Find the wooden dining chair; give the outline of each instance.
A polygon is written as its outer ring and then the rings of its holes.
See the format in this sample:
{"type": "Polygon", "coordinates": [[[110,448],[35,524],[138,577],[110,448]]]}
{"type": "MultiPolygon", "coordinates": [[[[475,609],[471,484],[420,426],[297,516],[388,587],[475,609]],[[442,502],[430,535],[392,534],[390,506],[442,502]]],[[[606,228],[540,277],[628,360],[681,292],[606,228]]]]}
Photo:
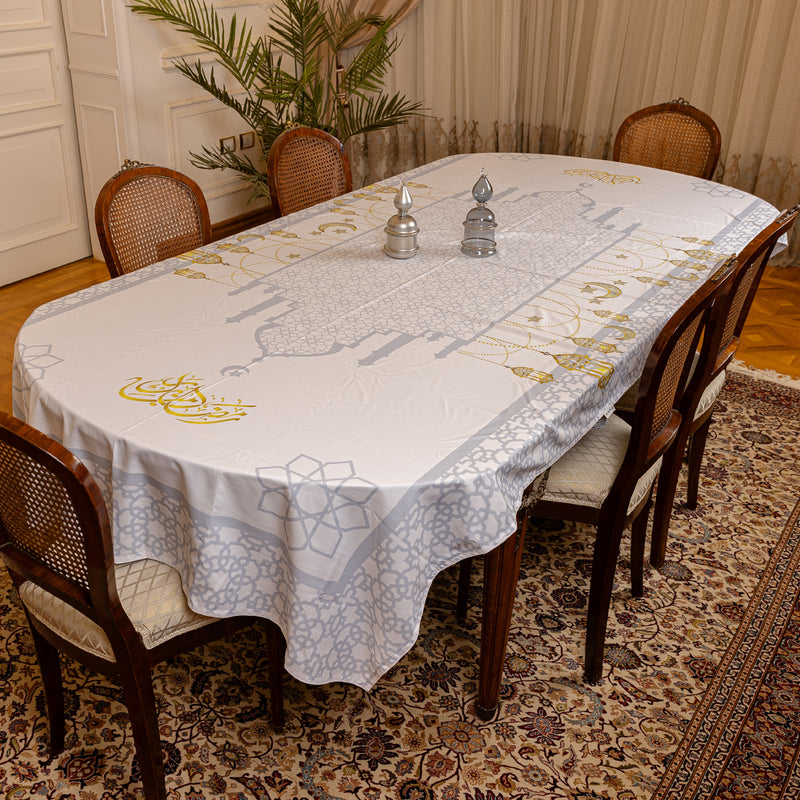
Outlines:
{"type": "Polygon", "coordinates": [[[799,205],[780,215],[746,245],[738,255],[736,268],[728,298],[718,313],[714,314],[704,336],[700,354],[708,367],[704,374],[696,370],[684,394],[686,405],[683,427],[676,446],[661,472],[657,492],[651,540],[650,565],[660,570],[665,563],[668,532],[683,455],[688,450],[687,507],[693,509],[697,508],[700,473],[708,434],[715,405],[726,380],[726,371],[736,353],[743,328],[764,270],[778,240],[790,231],[800,210],[799,205]]]}
{"type": "Polygon", "coordinates": [[[614,143],[613,160],[653,167],[707,179],[712,179],[718,163],[721,149],[721,136],[718,126],[710,116],[680,98],[667,103],[657,104],[638,110],[626,118],[619,127],[614,143]]]}
{"type": "Polygon", "coordinates": [[[350,163],[343,144],[337,138],[323,130],[302,126],[287,129],[275,139],[270,149],[267,164],[268,183],[275,218],[292,213],[352,191],[352,180],[350,163]]]}
{"type": "MultiPolygon", "coordinates": [[[[149,558],[125,564],[114,564],[108,515],[100,490],[83,464],[64,447],[22,421],[0,412],[0,552],[18,592],[29,624],[44,686],[51,756],[63,751],[65,734],[64,701],[59,659],[59,650],[95,670],[118,679],[128,709],[146,800],[164,800],[167,796],[151,667],[184,651],[229,634],[256,621],[248,617],[217,619],[197,614],[188,607],[177,570],[149,558]]],[[[283,638],[272,622],[266,624],[273,725],[282,724],[283,704],[281,681],[283,638]]]]}
{"type": "Polygon", "coordinates": [[[176,170],[126,160],[121,168],[101,189],[95,204],[95,223],[102,252],[111,277],[116,277],[204,245],[211,241],[211,228],[208,207],[202,191],[196,182],[176,170]]]}
{"type": "Polygon", "coordinates": [[[590,587],[585,652],[584,679],[590,684],[601,679],[606,631],[612,591],[622,535],[625,528],[631,526],[631,584],[634,597],[643,594],[643,557],[648,517],[655,483],[664,457],[675,442],[681,423],[679,387],[684,387],[701,333],[711,313],[714,301],[728,291],[733,272],[729,272],[703,284],[667,322],[651,348],[640,381],[640,389],[632,425],[613,413],[603,426],[594,428],[552,465],[541,498],[525,507],[522,525],[527,528],[527,517],[543,517],[593,524],[596,528],[590,587]]]}

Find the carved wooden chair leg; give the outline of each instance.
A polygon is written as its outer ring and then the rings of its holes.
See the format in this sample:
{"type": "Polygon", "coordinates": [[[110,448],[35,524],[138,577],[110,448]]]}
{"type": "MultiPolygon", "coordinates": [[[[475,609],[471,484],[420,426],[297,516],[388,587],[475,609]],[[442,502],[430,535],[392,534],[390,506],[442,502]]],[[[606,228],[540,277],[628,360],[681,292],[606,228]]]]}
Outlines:
{"type": "Polygon", "coordinates": [[[624,520],[618,516],[599,523],[593,561],[587,620],[584,679],[588,684],[596,684],[601,680],[602,676],[605,640],[611,600],[624,520]]]}
{"type": "Polygon", "coordinates": [[[700,473],[706,444],[711,421],[710,416],[700,427],[693,432],[691,439],[691,446],[689,451],[688,470],[687,507],[692,510],[697,508],[700,473]]]}
{"type": "Polygon", "coordinates": [[[64,697],[59,654],[59,650],[49,643],[30,623],[30,617],[28,617],[34,645],[43,683],[47,717],[50,756],[55,757],[63,751],[65,735],[64,697]]]}
{"type": "Polygon", "coordinates": [[[119,663],[120,671],[119,675],[125,701],[129,715],[146,800],[166,800],[165,776],[155,697],[150,669],[140,664],[138,670],[131,658],[131,663],[119,663]]]}
{"type": "Polygon", "coordinates": [[[683,454],[686,449],[684,443],[678,441],[665,456],[659,475],[655,495],[655,507],[651,534],[650,561],[652,568],[661,569],[665,563],[668,532],[672,514],[677,484],[681,468],[683,454]]]}
{"type": "Polygon", "coordinates": [[[640,597],[644,595],[643,583],[645,542],[650,511],[652,504],[652,490],[645,506],[633,522],[631,526],[631,550],[630,554],[631,568],[631,592],[634,597],[640,597]]]}

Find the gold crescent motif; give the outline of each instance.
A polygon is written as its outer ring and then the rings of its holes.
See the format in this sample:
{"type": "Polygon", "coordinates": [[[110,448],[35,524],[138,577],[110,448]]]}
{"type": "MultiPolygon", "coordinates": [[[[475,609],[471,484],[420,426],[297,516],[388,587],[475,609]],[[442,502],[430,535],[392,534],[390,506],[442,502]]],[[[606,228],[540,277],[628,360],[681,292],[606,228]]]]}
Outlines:
{"type": "Polygon", "coordinates": [[[620,340],[626,340],[634,338],[636,334],[632,329],[626,327],[614,325],[607,325],[604,329],[616,330],[622,335],[617,338],[620,340]]]}
{"type": "Polygon", "coordinates": [[[618,287],[610,284],[597,282],[590,282],[585,284],[585,288],[581,290],[584,293],[593,293],[593,289],[588,287],[596,287],[605,292],[604,298],[610,298],[619,296],[622,290],[618,287]]]}
{"type": "Polygon", "coordinates": [[[616,321],[622,322],[626,322],[630,319],[628,315],[615,312],[608,310],[594,310],[592,313],[599,317],[604,318],[609,318],[616,321]]]}
{"type": "Polygon", "coordinates": [[[341,221],[331,222],[321,224],[318,228],[320,231],[325,232],[329,227],[340,228],[345,227],[349,228],[354,231],[358,230],[357,226],[347,222],[341,221]]]}

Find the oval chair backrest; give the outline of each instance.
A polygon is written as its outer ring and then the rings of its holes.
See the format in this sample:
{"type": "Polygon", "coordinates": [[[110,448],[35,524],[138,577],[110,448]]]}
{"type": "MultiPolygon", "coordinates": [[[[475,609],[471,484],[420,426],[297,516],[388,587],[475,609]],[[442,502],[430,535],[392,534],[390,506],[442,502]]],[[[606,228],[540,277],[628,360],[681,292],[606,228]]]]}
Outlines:
{"type": "Polygon", "coordinates": [[[107,182],[98,196],[95,208],[95,218],[98,236],[108,269],[112,277],[125,274],[207,244],[211,239],[211,229],[208,208],[201,189],[193,180],[179,172],[165,168],[146,165],[124,169],[107,182]]]}
{"type": "Polygon", "coordinates": [[[98,598],[104,606],[108,606],[110,595],[116,597],[110,529],[104,501],[97,485],[82,463],[59,444],[22,421],[0,411],[0,551],[11,573],[19,578],[32,581],[97,621],[94,609],[98,598]]]}
{"type": "Polygon", "coordinates": [[[744,325],[765,268],[779,239],[790,231],[795,222],[800,206],[791,209],[781,213],[775,220],[752,239],[741,251],[737,259],[739,263],[738,273],[734,280],[733,295],[728,313],[724,321],[724,328],[720,337],[719,350],[716,356],[715,374],[725,368],[735,354],[744,325]]]}
{"type": "Polygon", "coordinates": [[[721,136],[717,125],[709,115],[686,103],[672,102],[647,107],[631,114],[620,126],[614,143],[613,160],[622,162],[654,167],[707,179],[711,179],[716,169],[721,149],[721,136]]]}
{"type": "Polygon", "coordinates": [[[276,138],[270,149],[267,167],[268,181],[275,217],[280,217],[335,198],[352,190],[352,180],[349,160],[342,143],[335,137],[325,131],[313,128],[299,126],[285,131],[276,138]]]}
{"type": "Polygon", "coordinates": [[[726,263],[722,270],[699,287],[668,321],[656,339],[646,361],[639,384],[639,396],[634,413],[632,436],[626,460],[651,463],[663,452],[677,433],[681,418],[681,400],[693,362],[693,357],[706,325],[711,318],[714,305],[724,301],[730,290],[734,273],[733,264],[726,263]]]}

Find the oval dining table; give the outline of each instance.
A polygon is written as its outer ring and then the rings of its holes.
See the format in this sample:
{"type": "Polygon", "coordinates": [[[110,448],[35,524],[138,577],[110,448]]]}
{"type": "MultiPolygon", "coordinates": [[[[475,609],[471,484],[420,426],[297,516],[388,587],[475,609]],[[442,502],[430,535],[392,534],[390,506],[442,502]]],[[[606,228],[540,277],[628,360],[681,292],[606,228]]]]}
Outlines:
{"type": "Polygon", "coordinates": [[[455,155],[39,307],[21,328],[15,347],[14,414],[59,440],[83,460],[101,487],[111,514],[116,560],[157,559],[179,570],[191,608],[210,616],[259,615],[278,623],[286,640],[285,669],[306,684],[346,681],[368,690],[415,644],[429,587],[438,573],[465,558],[487,553],[477,711],[485,719],[496,713],[519,562],[516,514],[524,489],[606,415],[637,376],[662,325],[723,258],[735,253],[778,214],[773,206],[747,193],[714,182],[629,164],[536,154],[455,155]],[[497,253],[483,259],[461,253],[464,224],[482,168],[492,183],[497,253]],[[411,259],[393,259],[384,254],[385,228],[400,184],[408,186],[418,227],[418,253],[411,259]]]}

